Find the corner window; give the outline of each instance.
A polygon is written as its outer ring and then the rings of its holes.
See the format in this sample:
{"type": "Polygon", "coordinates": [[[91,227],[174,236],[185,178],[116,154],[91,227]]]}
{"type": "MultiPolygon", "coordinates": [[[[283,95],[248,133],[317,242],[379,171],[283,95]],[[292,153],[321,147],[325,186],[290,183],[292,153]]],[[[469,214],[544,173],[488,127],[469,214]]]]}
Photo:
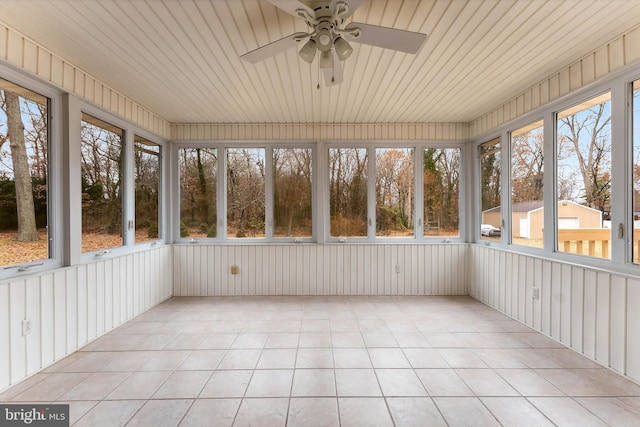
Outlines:
{"type": "Polygon", "coordinates": [[[123,130],[97,118],[83,114],[81,125],[81,150],[82,162],[81,166],[82,182],[82,252],[93,252],[123,246],[123,202],[122,163],[123,130]]]}
{"type": "Polygon", "coordinates": [[[381,148],[376,150],[376,236],[383,237],[414,237],[414,205],[415,201],[414,186],[414,149],[410,148],[389,149],[381,148]]]}
{"type": "Polygon", "coordinates": [[[543,122],[539,121],[514,131],[510,134],[511,164],[511,243],[524,246],[543,248],[544,212],[543,181],[544,168],[543,155],[543,122]]]}
{"type": "Polygon", "coordinates": [[[180,148],[178,152],[180,195],[179,199],[180,207],[180,238],[217,238],[217,173],[218,163],[217,150],[213,148],[180,148]]]}
{"type": "Polygon", "coordinates": [[[161,227],[159,214],[160,192],[161,160],[161,147],[157,144],[136,135],[134,139],[134,169],[135,191],[135,243],[139,243],[157,240],[161,237],[160,233],[161,227]]]}
{"type": "Polygon", "coordinates": [[[265,172],[265,148],[227,148],[226,153],[227,183],[227,238],[233,239],[240,238],[266,238],[265,217],[265,191],[266,187],[265,172]]]}
{"type": "Polygon", "coordinates": [[[611,224],[610,220],[611,172],[611,121],[610,92],[560,112],[557,116],[557,214],[556,218],[558,229],[557,235],[558,251],[600,258],[610,259],[611,224]]]}
{"type": "Polygon", "coordinates": [[[431,237],[443,236],[448,237],[459,237],[460,156],[460,148],[426,148],[423,152],[424,226],[424,237],[431,237]]]}
{"type": "Polygon", "coordinates": [[[633,148],[632,171],[633,181],[632,185],[633,191],[632,215],[633,221],[632,241],[633,263],[640,264],[640,80],[633,82],[632,89],[632,128],[633,148]]]}
{"type": "Polygon", "coordinates": [[[48,227],[49,219],[48,172],[49,137],[48,98],[7,81],[0,79],[0,269],[48,259],[52,257],[49,244],[50,231],[48,227]]]}
{"type": "Polygon", "coordinates": [[[330,237],[367,237],[368,233],[368,206],[367,202],[368,184],[368,154],[366,148],[329,148],[329,199],[330,221],[330,237]]]}
{"type": "Polygon", "coordinates": [[[274,238],[312,238],[312,207],[313,203],[312,178],[312,148],[273,148],[273,191],[274,197],[273,216],[274,220],[273,233],[274,238]]]}
{"type": "Polygon", "coordinates": [[[480,168],[481,217],[480,226],[480,236],[482,240],[500,241],[502,220],[501,211],[501,170],[500,137],[479,145],[480,168]]]}

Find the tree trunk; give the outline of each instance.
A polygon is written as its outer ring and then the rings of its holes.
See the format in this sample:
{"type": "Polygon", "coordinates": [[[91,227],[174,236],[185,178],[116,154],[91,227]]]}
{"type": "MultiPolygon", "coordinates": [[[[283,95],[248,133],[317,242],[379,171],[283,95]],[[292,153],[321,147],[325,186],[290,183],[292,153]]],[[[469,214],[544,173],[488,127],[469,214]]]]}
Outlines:
{"type": "Polygon", "coordinates": [[[5,90],[8,135],[10,143],[12,163],[13,163],[18,221],[18,229],[16,240],[24,242],[40,240],[36,225],[32,186],[30,174],[24,134],[24,125],[22,120],[18,95],[5,90]]]}

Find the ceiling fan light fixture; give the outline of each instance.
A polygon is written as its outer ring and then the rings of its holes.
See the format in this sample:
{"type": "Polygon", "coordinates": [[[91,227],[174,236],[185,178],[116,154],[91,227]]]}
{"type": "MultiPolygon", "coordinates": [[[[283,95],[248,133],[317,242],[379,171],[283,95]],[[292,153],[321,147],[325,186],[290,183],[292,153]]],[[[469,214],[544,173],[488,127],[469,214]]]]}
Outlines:
{"type": "Polygon", "coordinates": [[[312,63],[314,59],[316,52],[316,42],[310,39],[303,46],[300,50],[299,52],[299,56],[305,61],[309,63],[312,63]]]}
{"type": "Polygon", "coordinates": [[[341,37],[337,37],[334,42],[335,49],[338,57],[340,61],[346,60],[353,53],[353,49],[348,42],[341,37]]]}
{"type": "Polygon", "coordinates": [[[333,56],[330,50],[328,51],[322,51],[320,55],[319,65],[321,69],[329,69],[333,68],[333,56]]]}
{"type": "Polygon", "coordinates": [[[332,38],[332,32],[325,28],[318,30],[318,34],[315,38],[318,50],[323,51],[329,51],[331,48],[333,36],[332,38]]]}

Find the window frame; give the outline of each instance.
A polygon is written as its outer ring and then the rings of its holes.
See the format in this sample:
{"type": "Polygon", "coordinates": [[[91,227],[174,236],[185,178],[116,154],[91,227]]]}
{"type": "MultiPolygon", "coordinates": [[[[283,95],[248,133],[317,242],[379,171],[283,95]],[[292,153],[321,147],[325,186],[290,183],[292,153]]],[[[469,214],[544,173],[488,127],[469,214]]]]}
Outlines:
{"type": "Polygon", "coordinates": [[[64,184],[62,168],[56,166],[63,164],[62,133],[62,127],[56,119],[62,112],[62,92],[51,87],[38,80],[4,67],[0,74],[0,78],[47,98],[47,198],[48,258],[6,266],[0,266],[0,280],[41,272],[62,266],[64,253],[64,237],[65,233],[63,220],[64,216],[63,202],[64,198],[61,191],[50,191],[54,188],[62,188],[64,184]]]}

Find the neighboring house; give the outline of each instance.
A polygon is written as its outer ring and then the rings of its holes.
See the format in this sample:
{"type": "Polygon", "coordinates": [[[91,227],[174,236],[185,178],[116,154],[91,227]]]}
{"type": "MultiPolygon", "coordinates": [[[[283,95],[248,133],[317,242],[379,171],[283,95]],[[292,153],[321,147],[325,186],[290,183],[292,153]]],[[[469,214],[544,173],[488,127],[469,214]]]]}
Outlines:
{"type": "MultiPolygon", "coordinates": [[[[516,237],[535,239],[542,239],[544,224],[544,214],[543,201],[529,201],[525,202],[517,202],[512,205],[512,235],[516,237]]],[[[558,202],[558,229],[564,229],[587,228],[602,228],[602,212],[596,209],[581,205],[572,201],[563,200],[558,202]]],[[[482,223],[500,227],[501,223],[501,207],[498,206],[482,212],[482,223]]]]}

